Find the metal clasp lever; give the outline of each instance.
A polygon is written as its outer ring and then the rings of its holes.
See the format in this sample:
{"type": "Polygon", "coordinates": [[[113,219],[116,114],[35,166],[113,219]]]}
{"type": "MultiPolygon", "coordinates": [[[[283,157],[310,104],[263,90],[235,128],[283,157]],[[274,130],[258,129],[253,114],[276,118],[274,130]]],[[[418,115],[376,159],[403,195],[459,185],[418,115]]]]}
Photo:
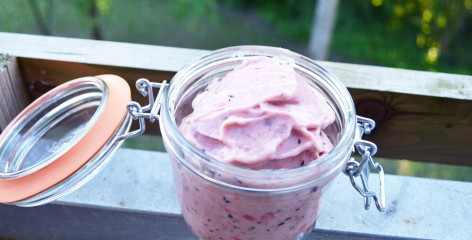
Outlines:
{"type": "Polygon", "coordinates": [[[118,139],[118,141],[124,140],[128,138],[140,135],[145,132],[145,119],[147,119],[152,123],[157,120],[159,120],[159,117],[163,93],[167,89],[168,85],[166,79],[161,83],[155,83],[143,78],[136,80],[136,87],[143,96],[148,97],[149,104],[143,107],[137,102],[132,101],[127,104],[127,109],[129,114],[133,120],[138,120],[140,125],[139,129],[132,131],[122,135],[118,139]],[[154,97],[154,88],[159,89],[156,97],[154,97]]]}
{"type": "Polygon", "coordinates": [[[351,158],[347,164],[343,172],[349,176],[352,185],[365,199],[365,208],[366,210],[370,208],[371,198],[374,199],[376,206],[379,211],[383,211],[385,208],[385,198],[384,175],[383,167],[380,164],[373,161],[372,157],[377,151],[377,146],[373,143],[362,139],[363,134],[369,134],[375,126],[375,122],[370,119],[357,116],[357,130],[353,148],[353,152],[357,152],[361,155],[362,159],[360,163],[351,158]],[[380,183],[380,197],[374,192],[369,190],[368,181],[370,170],[370,168],[375,169],[378,171],[380,183]],[[362,183],[361,187],[355,180],[356,177],[360,177],[362,183]]]}

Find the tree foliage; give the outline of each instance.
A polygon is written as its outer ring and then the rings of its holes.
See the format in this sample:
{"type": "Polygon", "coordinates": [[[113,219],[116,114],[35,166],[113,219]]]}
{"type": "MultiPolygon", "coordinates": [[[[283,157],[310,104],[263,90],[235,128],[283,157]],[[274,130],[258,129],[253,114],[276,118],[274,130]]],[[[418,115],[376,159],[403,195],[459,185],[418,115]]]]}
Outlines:
{"type": "Polygon", "coordinates": [[[187,20],[188,26],[193,29],[196,30],[201,19],[206,18],[210,20],[210,22],[215,22],[219,20],[217,12],[218,10],[217,0],[201,0],[197,1],[193,0],[174,0],[175,10],[174,14],[178,20],[187,20]]]}
{"type": "MultiPolygon", "coordinates": [[[[81,12],[87,15],[90,21],[91,29],[91,33],[94,39],[103,39],[103,33],[101,28],[99,19],[101,15],[106,15],[110,13],[111,9],[112,0],[75,0],[74,2],[76,10],[81,12]]],[[[42,2],[35,0],[29,0],[28,3],[31,9],[40,33],[46,35],[53,35],[53,30],[51,24],[52,21],[46,21],[52,19],[54,15],[55,7],[55,0],[42,1],[47,4],[42,10],[39,3],[42,2]]]]}
{"type": "Polygon", "coordinates": [[[279,32],[293,38],[305,43],[308,42],[313,17],[313,13],[315,8],[316,0],[282,0],[278,1],[256,0],[220,0],[224,3],[234,7],[253,9],[267,21],[275,25],[279,32]]]}
{"type": "MultiPolygon", "coordinates": [[[[470,74],[472,70],[472,50],[469,45],[472,40],[472,0],[351,0],[341,1],[332,45],[335,49],[331,52],[336,55],[335,60],[350,61],[388,66],[417,69],[446,71],[470,74]]],[[[245,11],[249,9],[274,26],[281,33],[303,44],[307,44],[311,29],[316,0],[279,0],[275,2],[266,0],[174,0],[171,14],[174,15],[176,21],[186,22],[189,28],[198,32],[203,23],[207,26],[225,20],[225,16],[219,15],[218,10],[222,4],[245,11]]],[[[83,16],[89,28],[90,36],[96,39],[106,39],[102,30],[103,17],[113,13],[113,0],[75,0],[66,3],[75,6],[73,11],[83,16]]],[[[59,0],[29,0],[29,5],[39,31],[46,35],[55,35],[53,23],[55,8],[59,9],[61,4],[67,4],[59,0]]],[[[160,5],[159,1],[152,4],[160,5]]],[[[135,13],[129,16],[140,15],[135,13]]]]}
{"type": "MultiPolygon", "coordinates": [[[[406,28],[414,29],[416,32],[416,43],[417,47],[424,50],[424,60],[429,64],[433,66],[438,62],[441,57],[450,62],[454,62],[455,54],[458,49],[454,49],[454,43],[460,42],[464,39],[471,39],[470,30],[472,27],[472,0],[408,0],[397,0],[393,1],[373,0],[370,2],[374,8],[384,8],[383,12],[387,12],[388,27],[396,31],[406,28]]],[[[472,65],[469,57],[468,63],[472,65]]]]}

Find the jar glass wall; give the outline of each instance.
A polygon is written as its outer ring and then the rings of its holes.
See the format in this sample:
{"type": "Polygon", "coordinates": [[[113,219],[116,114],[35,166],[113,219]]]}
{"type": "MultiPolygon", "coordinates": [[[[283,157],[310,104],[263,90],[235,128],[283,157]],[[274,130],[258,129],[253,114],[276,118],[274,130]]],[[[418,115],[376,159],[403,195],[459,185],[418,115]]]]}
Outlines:
{"type": "Polygon", "coordinates": [[[172,161],[176,189],[184,218],[194,233],[201,239],[301,239],[312,230],[320,211],[320,202],[326,189],[333,178],[337,176],[350,157],[355,134],[356,118],[353,102],[347,90],[339,80],[323,68],[307,58],[284,49],[258,46],[243,46],[218,50],[198,60],[179,71],[164,94],[161,112],[160,126],[166,148],[172,161]],[[181,119],[193,111],[191,103],[194,97],[200,92],[216,77],[223,76],[244,61],[257,56],[265,56],[293,63],[295,72],[315,90],[322,94],[335,113],[337,120],[324,130],[335,147],[331,152],[310,163],[298,168],[271,170],[253,170],[231,165],[212,158],[188,143],[178,129],[181,119]]]}

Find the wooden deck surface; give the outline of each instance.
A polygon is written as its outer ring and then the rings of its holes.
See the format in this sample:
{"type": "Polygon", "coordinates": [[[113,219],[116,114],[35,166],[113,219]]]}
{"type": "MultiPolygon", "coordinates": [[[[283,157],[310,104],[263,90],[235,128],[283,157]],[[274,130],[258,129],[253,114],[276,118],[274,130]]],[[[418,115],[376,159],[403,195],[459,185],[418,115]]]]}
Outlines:
{"type": "MultiPolygon", "coordinates": [[[[126,149],[120,149],[105,169],[83,187],[65,198],[45,206],[30,208],[21,208],[13,206],[0,205],[0,233],[12,238],[25,239],[68,239],[71,235],[75,239],[196,239],[189,230],[180,214],[180,209],[176,198],[169,157],[164,153],[126,149]]],[[[363,209],[363,199],[351,186],[347,176],[340,174],[335,180],[329,192],[314,233],[309,239],[447,239],[472,239],[470,228],[472,224],[472,183],[387,175],[385,179],[387,203],[387,209],[381,213],[374,208],[367,211],[363,209]]],[[[372,181],[377,177],[373,174],[372,181]]]]}
{"type": "MultiPolygon", "coordinates": [[[[86,240],[90,237],[128,239],[139,233],[143,239],[194,239],[184,224],[175,197],[166,154],[133,150],[120,150],[108,168],[82,189],[60,201],[41,207],[26,209],[0,204],[0,236],[31,239],[64,238],[70,234],[86,240]]],[[[378,124],[377,128],[368,138],[379,146],[378,156],[472,166],[472,76],[436,73],[332,62],[319,62],[343,81],[351,93],[359,115],[374,118],[378,124]]],[[[387,200],[387,210],[383,213],[362,210],[362,199],[350,186],[347,178],[341,175],[336,179],[327,209],[318,222],[316,233],[325,239],[384,239],[405,238],[472,239],[470,228],[472,224],[472,183],[468,183],[393,176],[386,176],[387,200]]],[[[37,36],[7,33],[0,33],[0,52],[15,56],[28,95],[15,102],[34,99],[60,83],[82,76],[110,73],[122,76],[132,87],[137,79],[143,77],[156,82],[171,78],[182,66],[209,51],[112,42],[37,36]]],[[[148,134],[159,134],[157,125],[148,129],[148,134]]],[[[133,99],[140,101],[144,99],[133,91],[133,99]]],[[[1,90],[5,90],[5,82],[0,82],[1,90]]]]}

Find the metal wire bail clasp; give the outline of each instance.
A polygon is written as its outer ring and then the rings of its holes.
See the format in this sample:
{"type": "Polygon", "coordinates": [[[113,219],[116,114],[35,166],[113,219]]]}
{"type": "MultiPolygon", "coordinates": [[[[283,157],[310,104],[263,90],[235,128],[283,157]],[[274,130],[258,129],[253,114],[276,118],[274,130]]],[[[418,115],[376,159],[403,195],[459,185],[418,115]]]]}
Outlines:
{"type": "Polygon", "coordinates": [[[159,112],[161,107],[162,97],[164,92],[168,86],[166,79],[161,83],[155,83],[143,78],[136,80],[136,87],[143,96],[148,97],[149,104],[143,107],[137,102],[132,101],[127,104],[128,113],[129,113],[133,120],[138,120],[140,125],[139,129],[129,132],[119,137],[119,141],[142,134],[145,130],[145,119],[147,119],[152,123],[159,119],[159,112]],[[159,89],[156,97],[154,97],[154,88],[159,89]]]}
{"type": "Polygon", "coordinates": [[[373,161],[372,157],[377,151],[377,146],[373,143],[362,139],[363,134],[369,134],[375,126],[375,122],[370,119],[358,116],[357,117],[357,130],[353,148],[353,153],[357,151],[361,155],[362,159],[360,163],[351,158],[348,162],[343,172],[349,177],[352,185],[365,199],[365,208],[366,210],[370,208],[371,198],[373,199],[378,210],[382,212],[385,208],[384,170],[380,164],[373,161]],[[380,183],[380,197],[374,192],[369,190],[368,180],[369,178],[370,168],[376,169],[378,171],[380,183]],[[356,177],[360,177],[362,183],[362,187],[355,181],[356,177]]]}

